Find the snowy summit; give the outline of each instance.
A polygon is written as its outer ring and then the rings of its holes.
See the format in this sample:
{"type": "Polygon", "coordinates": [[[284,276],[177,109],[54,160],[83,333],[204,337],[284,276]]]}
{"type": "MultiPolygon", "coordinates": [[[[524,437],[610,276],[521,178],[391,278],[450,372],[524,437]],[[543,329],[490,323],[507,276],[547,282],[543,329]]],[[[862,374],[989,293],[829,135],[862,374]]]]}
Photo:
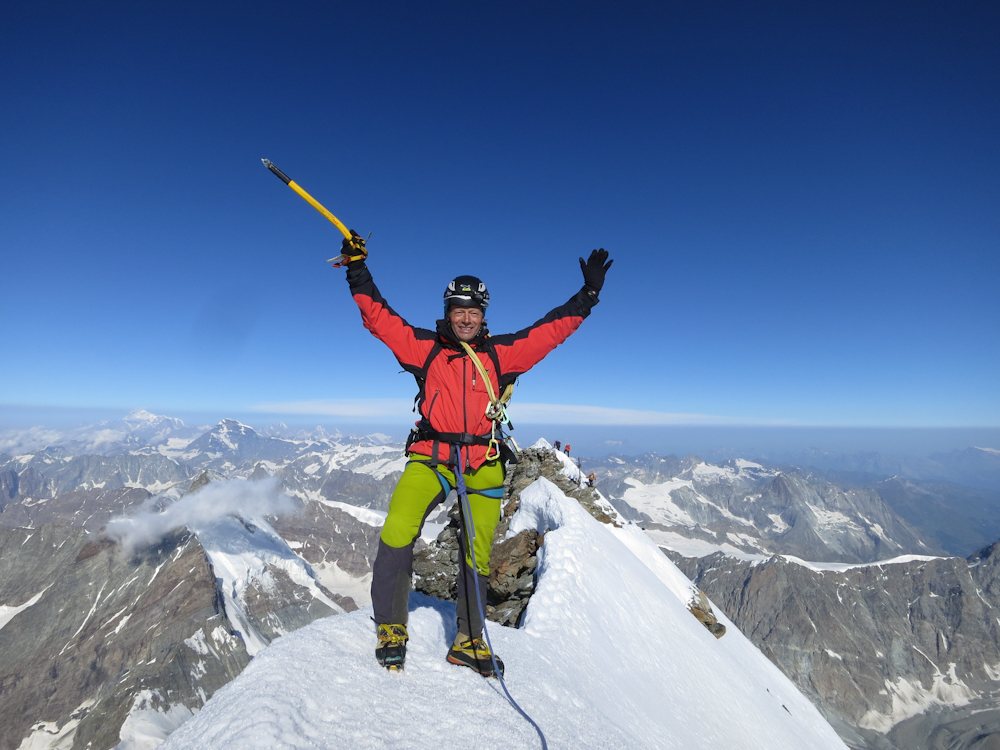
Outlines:
{"type": "MultiPolygon", "coordinates": [[[[506,686],[514,698],[539,726],[541,735],[506,701],[500,683],[446,663],[444,656],[454,635],[454,605],[415,594],[410,599],[410,636],[406,672],[393,675],[375,663],[373,627],[365,610],[328,617],[281,638],[259,653],[239,677],[217,692],[200,712],[172,733],[163,747],[172,750],[188,748],[338,748],[543,747],[586,748],[821,750],[846,747],[816,709],[724,616],[727,634],[717,641],[686,609],[693,585],[635,525],[616,528],[601,524],[547,480],[541,478],[524,491],[510,534],[532,527],[545,534],[539,553],[538,581],[521,630],[489,625],[493,646],[506,663],[506,686]]],[[[132,716],[122,729],[122,748],[154,747],[157,722],[165,729],[170,717],[149,712],[132,716]]]]}

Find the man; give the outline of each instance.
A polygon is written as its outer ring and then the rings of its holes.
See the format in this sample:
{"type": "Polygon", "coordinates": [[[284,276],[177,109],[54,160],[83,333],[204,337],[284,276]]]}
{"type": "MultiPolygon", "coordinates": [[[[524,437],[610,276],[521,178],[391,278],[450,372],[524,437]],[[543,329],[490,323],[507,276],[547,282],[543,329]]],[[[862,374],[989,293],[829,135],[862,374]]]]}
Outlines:
{"type": "Polygon", "coordinates": [[[485,283],[473,276],[458,276],[444,289],[444,317],[433,330],[413,327],[397,314],[380,294],[365,263],[367,252],[360,237],[344,240],[348,283],[366,328],[389,347],[404,370],[414,375],[418,385],[417,407],[421,417],[406,446],[409,460],[391,498],[373,569],[372,596],[377,633],[376,659],[389,670],[403,669],[407,642],[408,598],[411,585],[413,546],[429,513],[456,485],[456,464],[462,467],[472,518],[464,520],[475,530],[472,550],[467,547],[464,532],[459,535],[462,557],[457,582],[457,635],[446,657],[450,663],[469,667],[488,677],[493,673],[493,657],[482,638],[483,620],[476,602],[475,586],[485,607],[491,547],[503,495],[504,467],[496,431],[496,395],[538,362],[576,330],[596,303],[611,262],[605,249],[594,250],[586,261],[579,259],[585,285],[572,298],[529,327],[512,334],[491,336],[484,320],[490,297],[485,283]]]}

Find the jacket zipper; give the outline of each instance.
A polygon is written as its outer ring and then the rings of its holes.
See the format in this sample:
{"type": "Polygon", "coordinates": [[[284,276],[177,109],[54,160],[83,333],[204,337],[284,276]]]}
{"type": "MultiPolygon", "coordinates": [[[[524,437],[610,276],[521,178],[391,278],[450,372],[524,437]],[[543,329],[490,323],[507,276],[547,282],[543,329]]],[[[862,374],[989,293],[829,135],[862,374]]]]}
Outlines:
{"type": "MultiPolygon", "coordinates": [[[[468,376],[467,370],[468,362],[468,356],[463,358],[463,417],[463,433],[468,433],[467,402],[467,392],[464,386],[466,380],[468,376]]],[[[465,464],[467,466],[469,462],[469,446],[465,446],[466,455],[465,464]]],[[[474,375],[473,373],[473,386],[474,384],[474,375]]]]}

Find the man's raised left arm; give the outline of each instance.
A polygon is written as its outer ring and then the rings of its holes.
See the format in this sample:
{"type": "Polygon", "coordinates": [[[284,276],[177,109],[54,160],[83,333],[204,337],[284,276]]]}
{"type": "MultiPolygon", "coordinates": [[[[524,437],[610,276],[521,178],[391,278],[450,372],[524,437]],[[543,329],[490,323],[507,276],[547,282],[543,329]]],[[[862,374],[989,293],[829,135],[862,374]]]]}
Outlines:
{"type": "Polygon", "coordinates": [[[565,340],[579,327],[599,300],[599,295],[604,283],[607,272],[613,263],[605,249],[601,248],[592,251],[587,260],[579,259],[584,279],[584,286],[565,303],[557,307],[530,326],[515,333],[493,337],[491,341],[496,349],[504,375],[510,379],[527,371],[565,340]]]}

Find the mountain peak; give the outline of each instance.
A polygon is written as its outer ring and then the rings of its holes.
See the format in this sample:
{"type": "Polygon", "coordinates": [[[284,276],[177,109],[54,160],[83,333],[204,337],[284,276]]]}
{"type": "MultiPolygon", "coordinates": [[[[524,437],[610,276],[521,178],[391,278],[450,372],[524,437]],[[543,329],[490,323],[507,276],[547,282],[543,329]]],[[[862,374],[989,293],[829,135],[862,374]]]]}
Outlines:
{"type": "MultiPolygon", "coordinates": [[[[532,528],[545,535],[545,554],[538,567],[538,584],[520,629],[489,626],[490,639],[507,664],[507,685],[520,706],[536,720],[550,747],[599,747],[662,748],[666,736],[679,748],[844,749],[844,745],[814,706],[734,627],[721,641],[712,636],[686,609],[692,585],[636,526],[616,528],[599,523],[549,481],[541,478],[524,490],[511,532],[532,528]],[[634,606],[621,607],[623,589],[634,606]],[[628,721],[622,721],[622,706],[628,706],[628,721]]],[[[504,700],[493,682],[446,663],[443,656],[454,634],[454,605],[415,594],[411,599],[407,669],[404,678],[378,668],[372,654],[374,636],[366,611],[324,618],[273,643],[246,670],[168,738],[163,749],[222,744],[251,749],[301,745],[303,736],[323,747],[380,748],[399,744],[399,721],[385,719],[384,702],[391,701],[394,716],[406,716],[406,745],[417,748],[441,745],[441,701],[449,706],[449,744],[498,747],[538,745],[536,733],[504,700]],[[247,715],[274,717],[266,723],[246,722],[247,715]]]]}
{"type": "Polygon", "coordinates": [[[162,423],[167,423],[180,426],[183,426],[183,421],[179,419],[155,414],[145,409],[140,408],[130,411],[123,419],[124,422],[131,425],[152,425],[162,423]]]}
{"type": "Polygon", "coordinates": [[[235,419],[229,418],[223,418],[216,426],[216,430],[233,431],[241,433],[256,433],[256,431],[250,426],[235,419]]]}

